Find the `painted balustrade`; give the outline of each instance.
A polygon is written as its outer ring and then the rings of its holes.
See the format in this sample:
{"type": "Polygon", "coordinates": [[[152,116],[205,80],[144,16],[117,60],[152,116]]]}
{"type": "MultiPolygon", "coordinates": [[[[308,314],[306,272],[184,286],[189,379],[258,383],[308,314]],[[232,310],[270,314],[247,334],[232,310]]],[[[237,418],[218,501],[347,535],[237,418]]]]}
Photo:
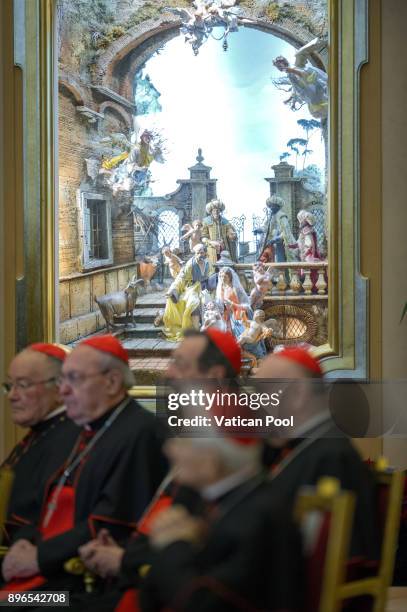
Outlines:
{"type": "MultiPolygon", "coordinates": [[[[270,273],[272,280],[272,287],[268,295],[279,300],[283,298],[290,298],[295,300],[312,299],[328,299],[328,262],[322,261],[320,262],[293,262],[271,263],[265,264],[266,270],[270,273]]],[[[250,286],[253,287],[253,264],[243,263],[233,265],[236,271],[250,280],[250,286]]]]}

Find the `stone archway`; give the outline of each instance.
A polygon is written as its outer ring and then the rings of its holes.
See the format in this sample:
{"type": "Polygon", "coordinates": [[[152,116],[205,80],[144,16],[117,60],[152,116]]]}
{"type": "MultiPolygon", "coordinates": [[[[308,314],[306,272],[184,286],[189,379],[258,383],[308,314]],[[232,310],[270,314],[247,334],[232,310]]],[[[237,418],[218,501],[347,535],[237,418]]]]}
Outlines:
{"type": "Polygon", "coordinates": [[[123,109],[119,104],[112,101],[105,101],[100,105],[99,109],[99,113],[103,114],[107,111],[109,111],[117,114],[121,120],[123,120],[128,130],[132,130],[132,119],[130,113],[123,109]]]}
{"type": "MultiPolygon", "coordinates": [[[[160,47],[173,38],[179,35],[180,21],[173,17],[164,20],[150,19],[135,26],[111,44],[106,52],[99,57],[94,72],[95,83],[116,92],[132,103],[133,85],[135,74],[140,68],[160,47]]],[[[269,22],[263,19],[257,19],[251,24],[243,27],[249,27],[272,34],[298,48],[309,42],[314,36],[294,20],[287,20],[284,26],[269,22]]],[[[325,69],[326,58],[314,53],[311,57],[312,62],[319,67],[325,69]]],[[[243,11],[242,16],[246,16],[243,11]]]]}
{"type": "Polygon", "coordinates": [[[65,88],[73,98],[75,105],[79,106],[89,104],[89,96],[87,90],[78,83],[72,76],[61,71],[59,76],[58,83],[60,88],[65,88]]]}

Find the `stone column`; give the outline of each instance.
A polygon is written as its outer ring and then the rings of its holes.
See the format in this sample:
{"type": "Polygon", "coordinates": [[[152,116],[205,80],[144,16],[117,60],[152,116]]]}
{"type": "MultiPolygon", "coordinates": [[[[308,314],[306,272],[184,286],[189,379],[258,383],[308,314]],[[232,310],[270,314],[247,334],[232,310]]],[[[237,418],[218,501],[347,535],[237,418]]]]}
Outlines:
{"type": "Polygon", "coordinates": [[[272,166],[274,173],[274,177],[264,179],[270,184],[270,195],[276,195],[282,197],[285,202],[284,210],[289,216],[292,227],[295,227],[295,185],[302,180],[294,177],[294,167],[286,162],[280,162],[279,164],[272,166]]]}
{"type": "Polygon", "coordinates": [[[202,155],[202,150],[198,148],[197,162],[195,165],[189,168],[190,174],[190,179],[177,181],[179,184],[189,184],[191,189],[192,210],[191,214],[192,220],[197,219],[203,219],[206,215],[205,205],[212,199],[216,197],[216,179],[210,178],[210,173],[212,168],[202,163],[204,159],[202,155]]]}

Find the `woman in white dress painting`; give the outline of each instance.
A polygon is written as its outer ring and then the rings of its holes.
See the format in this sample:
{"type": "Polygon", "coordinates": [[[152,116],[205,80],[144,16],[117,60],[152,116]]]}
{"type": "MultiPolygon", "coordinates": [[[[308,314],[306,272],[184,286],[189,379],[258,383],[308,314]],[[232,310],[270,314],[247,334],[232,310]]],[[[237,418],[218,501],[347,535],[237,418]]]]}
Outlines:
{"type": "MultiPolygon", "coordinates": [[[[227,329],[238,339],[244,331],[249,325],[249,321],[253,316],[253,312],[250,305],[249,297],[243,288],[236,272],[231,267],[222,267],[219,272],[216,293],[216,301],[221,310],[227,329]]],[[[259,358],[264,357],[267,352],[263,339],[259,342],[245,345],[245,350],[259,358]]]]}

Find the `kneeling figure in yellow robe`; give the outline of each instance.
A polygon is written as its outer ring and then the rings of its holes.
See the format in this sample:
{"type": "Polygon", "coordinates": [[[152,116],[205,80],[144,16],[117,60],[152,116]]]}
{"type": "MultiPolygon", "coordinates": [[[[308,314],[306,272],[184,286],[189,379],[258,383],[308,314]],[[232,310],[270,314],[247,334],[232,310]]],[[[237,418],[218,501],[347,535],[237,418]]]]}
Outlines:
{"type": "Polygon", "coordinates": [[[200,326],[200,317],[201,295],[203,289],[209,289],[208,282],[214,271],[214,270],[207,257],[207,248],[202,244],[198,244],[193,248],[194,254],[186,263],[180,271],[167,292],[167,301],[163,317],[164,323],[164,332],[168,340],[173,341],[178,341],[182,339],[184,331],[188,329],[195,328],[199,330],[200,326]]]}

